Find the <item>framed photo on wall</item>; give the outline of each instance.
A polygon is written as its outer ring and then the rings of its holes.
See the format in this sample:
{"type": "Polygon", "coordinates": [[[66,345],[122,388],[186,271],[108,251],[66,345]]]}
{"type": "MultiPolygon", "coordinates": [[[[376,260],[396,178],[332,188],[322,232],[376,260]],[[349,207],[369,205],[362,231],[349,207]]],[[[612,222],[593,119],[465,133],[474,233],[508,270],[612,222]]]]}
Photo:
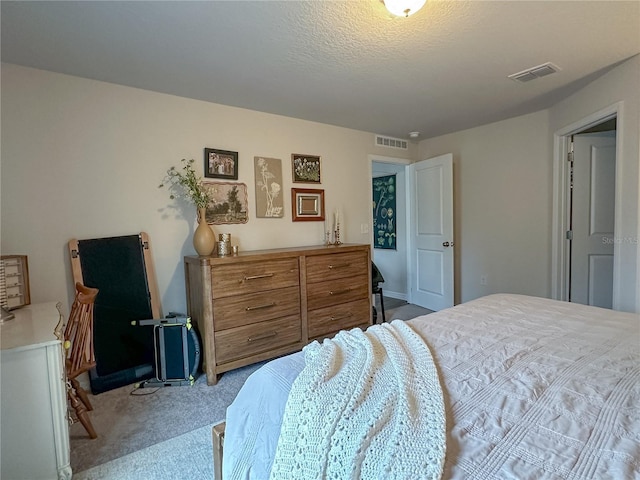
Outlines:
{"type": "Polygon", "coordinates": [[[234,180],[238,180],[238,152],[214,149],[208,148],[204,148],[204,167],[205,177],[209,178],[213,178],[234,180]]]}
{"type": "Polygon", "coordinates": [[[292,154],[292,179],[294,183],[312,183],[321,184],[320,156],[298,154],[292,154]]]}
{"type": "Polygon", "coordinates": [[[325,217],[324,196],[324,190],[318,189],[304,189],[292,188],[291,192],[292,196],[292,221],[324,221],[325,217]]]}

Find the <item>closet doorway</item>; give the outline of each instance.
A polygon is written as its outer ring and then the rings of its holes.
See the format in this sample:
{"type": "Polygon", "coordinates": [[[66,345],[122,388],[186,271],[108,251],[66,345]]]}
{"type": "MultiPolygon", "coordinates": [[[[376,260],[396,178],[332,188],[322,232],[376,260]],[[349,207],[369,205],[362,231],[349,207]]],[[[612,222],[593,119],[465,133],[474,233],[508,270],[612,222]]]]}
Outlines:
{"type": "Polygon", "coordinates": [[[615,189],[616,153],[616,132],[614,119],[571,136],[569,151],[574,153],[570,156],[569,167],[569,220],[570,224],[567,237],[569,244],[569,270],[568,301],[612,309],[613,296],[615,189]]]}
{"type": "Polygon", "coordinates": [[[554,214],[552,285],[553,298],[580,303],[616,309],[619,301],[616,287],[619,283],[620,267],[619,247],[616,243],[617,185],[621,173],[618,167],[621,144],[617,134],[619,105],[615,104],[567,127],[555,135],[554,214]]]}

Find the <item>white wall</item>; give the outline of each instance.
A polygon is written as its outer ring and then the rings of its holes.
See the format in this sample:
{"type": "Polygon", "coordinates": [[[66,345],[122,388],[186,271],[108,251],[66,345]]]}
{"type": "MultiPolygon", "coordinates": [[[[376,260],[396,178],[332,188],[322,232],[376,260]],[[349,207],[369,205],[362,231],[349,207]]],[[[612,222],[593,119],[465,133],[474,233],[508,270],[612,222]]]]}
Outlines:
{"type": "Polygon", "coordinates": [[[617,295],[620,310],[640,311],[640,244],[639,194],[640,134],[640,56],[636,56],[547,110],[435,138],[423,140],[420,144],[419,158],[424,159],[450,152],[454,154],[454,201],[456,281],[456,302],[465,301],[493,292],[511,292],[550,297],[551,283],[551,236],[553,181],[553,134],[619,102],[623,106],[618,117],[619,169],[616,204],[616,229],[618,266],[617,295]],[[488,286],[481,286],[479,280],[482,274],[487,274],[488,286]]]}
{"type": "Polygon", "coordinates": [[[408,291],[407,286],[407,238],[408,232],[406,222],[406,176],[405,172],[406,166],[390,163],[385,163],[374,161],[372,165],[372,177],[396,174],[396,250],[379,249],[375,248],[372,249],[373,260],[386,281],[381,285],[385,296],[406,300],[408,291]]]}
{"type": "MultiPolygon", "coordinates": [[[[370,155],[399,154],[374,146],[373,134],[203,102],[2,63],[0,242],[2,254],[28,254],[33,302],[59,300],[68,304],[73,290],[66,244],[68,240],[132,234],[143,230],[150,234],[164,311],[184,310],[185,300],[182,257],[195,253],[191,244],[194,214],[190,206],[175,207],[158,185],[166,169],[185,157],[202,161],[204,146],[240,152],[239,180],[249,186],[250,223],[217,227],[215,232],[228,231],[244,250],[321,243],[323,222],[291,222],[290,198],[285,197],[285,219],[256,219],[253,192],[253,156],[260,155],[283,159],[284,192],[291,189],[290,153],[305,153],[322,155],[322,186],[326,193],[327,211],[342,208],[347,242],[370,243],[370,234],[360,234],[360,224],[371,224],[370,155]]],[[[618,127],[623,149],[618,235],[630,240],[621,247],[621,301],[625,310],[640,309],[637,280],[640,273],[639,229],[640,93],[638,85],[640,58],[626,62],[551,109],[423,141],[416,147],[411,143],[405,158],[423,159],[450,152],[454,154],[454,196],[456,256],[456,303],[500,291],[550,296],[550,282],[553,133],[609,105],[622,101],[624,107],[618,127]],[[489,281],[485,288],[478,283],[484,273],[489,281]]]]}
{"type": "Polygon", "coordinates": [[[543,111],[422,141],[420,145],[420,158],[425,159],[452,152],[454,159],[454,218],[456,303],[463,302],[485,295],[498,292],[517,293],[547,297],[550,291],[550,222],[552,163],[550,155],[551,143],[548,133],[548,112],[543,111]],[[485,274],[487,278],[487,286],[480,285],[480,278],[485,274]]]}
{"type": "Polygon", "coordinates": [[[67,307],[72,296],[72,279],[66,243],[70,240],[128,235],[144,231],[150,235],[163,311],[184,311],[186,303],[182,256],[195,254],[191,241],[196,213],[193,206],[173,203],[164,189],[157,188],[167,168],[186,158],[194,158],[202,166],[204,147],[239,151],[239,181],[248,184],[249,223],[214,227],[215,233],[229,232],[242,250],[318,244],[323,241],[323,222],[291,222],[290,187],[324,188],[327,212],[340,206],[344,219],[344,240],[353,243],[370,243],[369,235],[360,233],[360,224],[370,222],[371,212],[369,154],[389,154],[388,150],[375,147],[373,134],[131,88],[2,63],[1,251],[29,256],[32,302],[62,301],[67,307]],[[255,212],[253,156],[282,158],[285,199],[285,219],[256,219],[255,212]],[[322,185],[291,184],[291,153],[321,155],[322,185]]]}
{"type": "Polygon", "coordinates": [[[639,183],[640,143],[640,56],[636,56],[584,87],[578,92],[555,105],[550,109],[549,122],[550,136],[591,115],[619,103],[621,108],[618,114],[617,129],[617,159],[616,190],[615,247],[616,263],[614,267],[614,287],[618,287],[614,294],[614,303],[620,310],[640,312],[640,302],[637,298],[640,288],[639,278],[640,270],[637,264],[640,256],[638,212],[640,208],[639,183]]]}

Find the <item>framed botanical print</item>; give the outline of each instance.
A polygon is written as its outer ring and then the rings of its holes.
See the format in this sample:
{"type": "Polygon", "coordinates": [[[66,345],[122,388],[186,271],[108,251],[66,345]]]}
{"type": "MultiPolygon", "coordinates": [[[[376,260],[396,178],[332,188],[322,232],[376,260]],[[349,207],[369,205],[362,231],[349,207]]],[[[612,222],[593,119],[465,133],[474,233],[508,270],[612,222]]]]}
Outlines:
{"type": "Polygon", "coordinates": [[[282,164],[281,159],[261,157],[254,157],[255,184],[256,210],[256,216],[259,218],[282,218],[284,215],[284,204],[282,188],[282,164]]]}
{"type": "Polygon", "coordinates": [[[316,183],[320,185],[321,181],[320,156],[298,154],[292,154],[292,179],[294,183],[316,183]]]}
{"type": "Polygon", "coordinates": [[[373,218],[374,248],[381,249],[396,249],[396,222],[397,218],[396,207],[396,174],[391,175],[381,176],[372,179],[373,202],[373,218]]]}

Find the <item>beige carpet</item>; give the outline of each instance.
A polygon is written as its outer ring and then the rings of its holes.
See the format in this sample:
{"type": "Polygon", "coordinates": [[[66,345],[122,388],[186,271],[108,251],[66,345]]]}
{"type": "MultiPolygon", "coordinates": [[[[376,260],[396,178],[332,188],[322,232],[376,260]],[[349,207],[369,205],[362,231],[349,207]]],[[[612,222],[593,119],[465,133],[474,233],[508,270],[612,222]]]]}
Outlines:
{"type": "MultiPolygon", "coordinates": [[[[388,297],[384,297],[386,322],[389,322],[395,319],[408,320],[426,314],[433,313],[432,311],[413,304],[408,304],[406,301],[388,297]]],[[[378,314],[378,322],[380,322],[382,317],[379,296],[376,296],[376,307],[378,314]]]]}
{"type": "Polygon", "coordinates": [[[134,452],[81,472],[73,474],[73,480],[188,480],[213,479],[213,466],[212,425],[208,425],[134,452]]]}
{"type": "MultiPolygon", "coordinates": [[[[224,373],[216,386],[207,387],[205,375],[201,375],[193,386],[136,389],[133,385],[119,388],[90,397],[94,409],[89,415],[98,434],[98,439],[91,440],[79,422],[70,428],[71,464],[74,474],[87,470],[154,445],[166,442],[171,439],[224,420],[227,406],[231,403],[248,376],[265,362],[224,373]]],[[[405,320],[431,312],[403,301],[385,297],[386,317],[387,322],[397,318],[405,320]]],[[[377,305],[379,322],[381,318],[380,305],[377,305]]]]}
{"type": "Polygon", "coordinates": [[[232,402],[246,378],[263,363],[259,363],[223,374],[217,385],[207,387],[205,375],[201,375],[193,386],[187,386],[135,389],[134,385],[122,387],[90,397],[94,410],[88,413],[98,434],[98,439],[91,440],[80,423],[72,425],[70,431],[71,461],[72,472],[77,473],[213,423],[219,422],[225,418],[227,406],[232,402]]]}

